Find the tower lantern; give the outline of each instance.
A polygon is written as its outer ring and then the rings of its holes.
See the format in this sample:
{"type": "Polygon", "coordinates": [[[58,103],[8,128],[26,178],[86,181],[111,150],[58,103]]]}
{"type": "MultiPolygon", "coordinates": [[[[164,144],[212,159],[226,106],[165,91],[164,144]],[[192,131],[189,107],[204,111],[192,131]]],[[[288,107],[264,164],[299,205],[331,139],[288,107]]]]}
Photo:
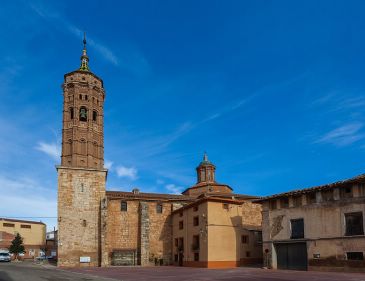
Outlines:
{"type": "Polygon", "coordinates": [[[207,153],[204,153],[203,160],[196,169],[197,171],[197,182],[200,183],[205,182],[210,183],[214,183],[215,181],[215,165],[211,163],[208,159],[207,153]]]}

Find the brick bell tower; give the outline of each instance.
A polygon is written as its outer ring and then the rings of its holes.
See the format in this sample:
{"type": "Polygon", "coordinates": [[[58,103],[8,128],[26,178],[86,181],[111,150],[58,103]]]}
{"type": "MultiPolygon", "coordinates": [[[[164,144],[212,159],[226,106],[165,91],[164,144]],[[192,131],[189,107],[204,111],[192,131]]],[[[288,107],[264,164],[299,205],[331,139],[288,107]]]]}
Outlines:
{"type": "Polygon", "coordinates": [[[64,75],[63,92],[63,117],[61,165],[57,166],[58,178],[58,266],[76,267],[81,266],[99,266],[101,262],[101,254],[100,211],[101,201],[105,196],[105,187],[107,171],[104,167],[103,107],[105,96],[102,80],[89,70],[89,60],[86,49],[86,39],[84,34],[83,49],[80,68],[64,75]]]}

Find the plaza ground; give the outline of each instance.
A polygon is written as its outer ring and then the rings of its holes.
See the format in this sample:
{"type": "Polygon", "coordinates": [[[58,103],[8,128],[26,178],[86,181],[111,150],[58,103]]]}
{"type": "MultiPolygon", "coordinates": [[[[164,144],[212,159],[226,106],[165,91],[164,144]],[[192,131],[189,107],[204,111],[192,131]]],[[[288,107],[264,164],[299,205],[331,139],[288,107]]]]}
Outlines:
{"type": "Polygon", "coordinates": [[[236,280],[255,281],[358,281],[365,281],[365,274],[357,273],[312,272],[275,270],[266,270],[258,268],[212,269],[195,268],[164,266],[162,267],[119,267],[97,268],[59,269],[54,266],[34,264],[30,262],[13,263],[0,263],[0,281],[75,281],[110,281],[114,280],[133,281],[137,280],[140,281],[146,280],[153,281],[165,281],[169,280],[178,281],[200,281],[217,280],[232,281],[236,280]]]}

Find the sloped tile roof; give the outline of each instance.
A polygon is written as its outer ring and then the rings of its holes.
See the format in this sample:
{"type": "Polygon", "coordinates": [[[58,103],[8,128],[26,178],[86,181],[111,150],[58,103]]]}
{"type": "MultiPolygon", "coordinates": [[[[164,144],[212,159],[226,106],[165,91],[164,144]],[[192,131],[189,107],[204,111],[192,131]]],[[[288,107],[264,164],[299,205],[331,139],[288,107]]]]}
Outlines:
{"type": "Polygon", "coordinates": [[[276,198],[284,197],[309,193],[322,190],[326,190],[338,187],[345,187],[349,184],[358,183],[365,183],[365,174],[361,174],[352,178],[331,183],[323,185],[306,188],[302,189],[298,189],[286,192],[263,197],[257,200],[254,201],[257,202],[261,202],[276,198]]]}
{"type": "Polygon", "coordinates": [[[185,201],[189,201],[194,200],[194,198],[189,196],[184,195],[170,194],[153,193],[149,193],[137,192],[139,193],[120,191],[106,191],[106,196],[110,198],[118,198],[139,199],[160,200],[166,200],[185,201]]]}

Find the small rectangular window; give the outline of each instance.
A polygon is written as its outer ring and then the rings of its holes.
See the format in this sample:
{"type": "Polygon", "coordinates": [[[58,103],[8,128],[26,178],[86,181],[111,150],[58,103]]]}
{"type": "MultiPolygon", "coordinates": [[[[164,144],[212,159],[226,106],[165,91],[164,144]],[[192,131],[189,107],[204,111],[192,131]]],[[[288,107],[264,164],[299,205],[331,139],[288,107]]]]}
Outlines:
{"type": "Polygon", "coordinates": [[[184,227],[183,221],[179,221],[179,229],[183,229],[184,227]]]}
{"type": "Polygon", "coordinates": [[[280,208],[288,208],[289,206],[289,201],[288,197],[284,197],[286,198],[281,198],[280,201],[280,208]]]}
{"type": "Polygon", "coordinates": [[[179,215],[181,218],[183,216],[183,212],[180,212],[179,215]]]}
{"type": "Polygon", "coordinates": [[[15,224],[11,223],[3,223],[3,226],[6,227],[15,227],[15,224]]]}
{"type": "Polygon", "coordinates": [[[316,203],[316,193],[314,192],[307,194],[306,199],[307,197],[307,204],[311,204],[316,203]]]}
{"type": "Polygon", "coordinates": [[[25,228],[30,229],[31,227],[31,225],[27,225],[21,224],[21,228],[25,228]]]}
{"type": "Polygon", "coordinates": [[[200,240],[199,235],[194,235],[193,238],[192,250],[194,251],[198,251],[200,248],[200,240]]]}
{"type": "Polygon", "coordinates": [[[242,235],[241,238],[241,243],[244,244],[248,244],[249,238],[247,235],[242,235]]]}
{"type": "Polygon", "coordinates": [[[352,198],[353,196],[352,191],[352,187],[350,186],[346,186],[348,187],[340,188],[340,197],[344,199],[347,198],[352,198]]]}
{"type": "Polygon", "coordinates": [[[363,252],[347,252],[347,259],[350,260],[364,260],[364,257],[363,252]]]}
{"type": "Polygon", "coordinates": [[[156,213],[162,213],[163,211],[163,205],[161,204],[157,204],[156,207],[156,213]]]}
{"type": "Polygon", "coordinates": [[[290,221],[291,223],[291,239],[299,239],[304,238],[304,219],[294,219],[290,221]]]}
{"type": "Polygon", "coordinates": [[[198,226],[199,224],[199,217],[197,216],[193,218],[193,224],[194,226],[198,226]]]}
{"type": "Polygon", "coordinates": [[[353,213],[349,213],[345,214],[346,231],[345,235],[348,236],[358,235],[362,235],[364,234],[363,223],[363,216],[362,212],[357,212],[353,213]]]}
{"type": "Polygon", "coordinates": [[[252,233],[254,233],[255,241],[256,246],[257,244],[261,244],[262,242],[262,231],[255,231],[252,233]]]}
{"type": "Polygon", "coordinates": [[[198,206],[194,206],[193,209],[194,212],[198,211],[198,206]]]}
{"type": "Polygon", "coordinates": [[[273,200],[269,201],[270,209],[271,210],[276,210],[277,208],[277,202],[274,198],[273,200]]]}
{"type": "Polygon", "coordinates": [[[178,262],[178,255],[176,254],[175,253],[174,258],[175,262],[178,262]]]}
{"type": "Polygon", "coordinates": [[[70,110],[70,119],[73,120],[74,118],[74,110],[72,107],[68,110],[70,110]]]}
{"type": "Polygon", "coordinates": [[[246,257],[251,257],[250,251],[247,251],[246,253],[246,257]]]}
{"type": "Polygon", "coordinates": [[[302,195],[296,195],[298,196],[293,196],[292,198],[294,207],[298,207],[302,206],[302,195]]]}
{"type": "Polygon", "coordinates": [[[122,211],[126,212],[127,210],[127,202],[125,201],[121,201],[121,211],[122,211]]]}
{"type": "Polygon", "coordinates": [[[178,238],[175,238],[175,247],[178,247],[178,238]]]}
{"type": "Polygon", "coordinates": [[[224,209],[228,210],[229,208],[229,204],[225,203],[223,203],[223,209],[224,209]]]}
{"type": "Polygon", "coordinates": [[[178,249],[179,251],[183,251],[184,249],[184,239],[183,238],[179,238],[178,249]]]}
{"type": "Polygon", "coordinates": [[[332,201],[334,198],[333,193],[333,189],[328,189],[330,190],[325,190],[321,192],[322,198],[322,200],[327,202],[328,201],[332,201]]]}
{"type": "Polygon", "coordinates": [[[194,254],[194,261],[199,261],[199,254],[200,253],[196,252],[194,254]]]}
{"type": "Polygon", "coordinates": [[[97,112],[95,111],[93,111],[93,121],[96,122],[97,120],[97,112]]]}
{"type": "Polygon", "coordinates": [[[365,195],[365,184],[364,183],[360,183],[362,184],[359,184],[359,193],[361,197],[364,197],[365,195]]]}

